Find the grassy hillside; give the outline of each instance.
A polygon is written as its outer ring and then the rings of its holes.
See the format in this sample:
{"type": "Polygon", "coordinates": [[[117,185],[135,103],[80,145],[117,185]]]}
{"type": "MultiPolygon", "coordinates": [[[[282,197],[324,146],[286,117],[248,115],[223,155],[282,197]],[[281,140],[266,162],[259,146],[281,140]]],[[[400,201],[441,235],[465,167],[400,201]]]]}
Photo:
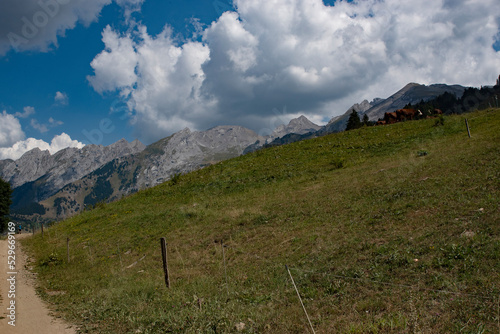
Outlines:
{"type": "Polygon", "coordinates": [[[23,242],[35,258],[41,293],[66,318],[81,325],[82,333],[234,333],[240,329],[244,333],[306,333],[309,326],[285,266],[289,266],[312,322],[317,333],[497,333],[499,329],[500,265],[500,110],[489,110],[466,115],[445,117],[444,126],[436,126],[433,119],[355,130],[259,151],[214,165],[77,216],[53,227],[49,232],[23,242]],[[159,237],[167,238],[171,289],[164,286],[159,237]],[[468,138],[463,118],[468,116],[473,138],[468,138]],[[66,258],[66,237],[70,239],[70,264],[66,258]]]}

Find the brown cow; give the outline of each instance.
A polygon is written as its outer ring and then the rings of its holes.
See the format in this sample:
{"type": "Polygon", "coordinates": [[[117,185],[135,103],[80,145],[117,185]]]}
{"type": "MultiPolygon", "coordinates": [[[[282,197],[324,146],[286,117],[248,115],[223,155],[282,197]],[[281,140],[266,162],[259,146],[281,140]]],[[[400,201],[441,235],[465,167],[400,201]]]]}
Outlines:
{"type": "Polygon", "coordinates": [[[437,109],[434,109],[433,114],[440,115],[444,114],[443,113],[443,111],[439,109],[435,108],[437,109]]]}
{"type": "Polygon", "coordinates": [[[386,125],[386,121],[382,120],[380,120],[376,122],[377,127],[379,125],[386,125]]]}
{"type": "Polygon", "coordinates": [[[398,118],[396,112],[386,112],[384,115],[384,120],[386,123],[387,124],[393,124],[397,122],[398,120],[398,118]]]}
{"type": "Polygon", "coordinates": [[[418,116],[421,116],[422,114],[421,112],[414,109],[400,109],[396,111],[398,121],[412,120],[418,116]]]}

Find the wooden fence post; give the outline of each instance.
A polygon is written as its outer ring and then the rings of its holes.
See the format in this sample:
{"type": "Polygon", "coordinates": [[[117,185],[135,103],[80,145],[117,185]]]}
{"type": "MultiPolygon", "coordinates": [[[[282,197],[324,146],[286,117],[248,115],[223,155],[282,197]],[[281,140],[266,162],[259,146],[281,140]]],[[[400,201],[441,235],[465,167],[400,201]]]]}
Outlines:
{"type": "Polygon", "coordinates": [[[161,247],[162,255],[163,267],[165,279],[165,283],[167,288],[170,288],[170,284],[168,268],[167,255],[167,246],[165,238],[161,238],[161,247]]]}
{"type": "Polygon", "coordinates": [[[41,224],[41,231],[42,239],[44,235],[43,222],[41,224]]]}
{"type": "Polygon", "coordinates": [[[465,118],[465,122],[469,138],[471,138],[471,135],[469,127],[467,118],[465,118]]]}

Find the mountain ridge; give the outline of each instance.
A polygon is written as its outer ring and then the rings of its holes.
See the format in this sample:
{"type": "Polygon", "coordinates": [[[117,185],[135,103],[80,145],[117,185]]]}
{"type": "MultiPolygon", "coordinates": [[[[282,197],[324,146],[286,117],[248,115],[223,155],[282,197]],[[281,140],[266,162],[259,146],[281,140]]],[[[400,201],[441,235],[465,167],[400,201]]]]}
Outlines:
{"type": "Polygon", "coordinates": [[[264,147],[280,145],[324,135],[329,133],[343,131],[349,115],[353,109],[367,115],[372,119],[383,116],[384,112],[403,107],[405,104],[433,98],[445,91],[459,93],[464,91],[464,86],[437,84],[427,86],[415,83],[410,83],[386,99],[376,98],[370,102],[366,100],[355,104],[344,114],[333,118],[324,126],[316,125],[304,116],[294,118],[286,125],[280,125],[268,136],[260,136],[253,131],[240,126],[223,125],[214,127],[205,131],[191,131],[188,127],[182,130],[147,146],[136,140],[130,143],[123,139],[106,147],[93,145],[88,145],[81,149],[71,148],[65,149],[52,155],[47,151],[36,149],[29,151],[16,161],[8,160],[0,160],[0,175],[14,186],[14,211],[23,211],[23,206],[31,206],[35,201],[34,211],[49,219],[61,219],[102,201],[112,201],[139,190],[157,185],[168,180],[177,174],[185,173],[227,159],[251,152],[264,147]],[[24,177],[20,165],[26,169],[24,177]]]}
{"type": "Polygon", "coordinates": [[[409,83],[392,95],[385,99],[377,98],[370,102],[366,100],[358,104],[354,104],[343,114],[332,119],[321,132],[323,134],[345,130],[349,116],[352,110],[356,110],[361,116],[366,114],[372,122],[382,118],[386,112],[392,112],[403,107],[409,103],[417,103],[422,100],[426,101],[436,97],[446,92],[461,96],[467,87],[457,85],[436,84],[426,85],[415,83],[409,83]]]}

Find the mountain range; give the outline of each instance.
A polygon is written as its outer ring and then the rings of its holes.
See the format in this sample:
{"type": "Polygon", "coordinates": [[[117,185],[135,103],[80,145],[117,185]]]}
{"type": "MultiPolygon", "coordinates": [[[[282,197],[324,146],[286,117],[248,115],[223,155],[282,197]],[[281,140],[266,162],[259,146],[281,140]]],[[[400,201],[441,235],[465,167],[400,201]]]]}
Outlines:
{"type": "Polygon", "coordinates": [[[322,129],[322,133],[329,133],[341,131],[345,129],[349,116],[354,109],[362,116],[365,114],[369,117],[369,120],[374,121],[383,118],[386,112],[392,112],[405,106],[410,103],[414,104],[423,100],[427,101],[436,97],[446,92],[456,95],[457,97],[461,97],[466,88],[459,85],[447,85],[443,84],[423,85],[416,83],[409,83],[396,93],[386,99],[377,98],[370,102],[364,100],[363,102],[354,104],[346,113],[340,116],[332,118],[328,124],[322,129]]]}
{"type": "Polygon", "coordinates": [[[81,149],[67,148],[52,155],[47,151],[33,149],[17,160],[0,160],[0,177],[11,184],[13,191],[12,217],[19,221],[29,222],[38,221],[44,222],[66,218],[98,203],[113,201],[127,195],[172,179],[181,174],[259,149],[265,146],[275,146],[344,130],[349,116],[353,109],[373,120],[383,117],[384,113],[402,108],[409,103],[415,103],[432,99],[445,92],[449,92],[459,97],[463,94],[465,86],[437,84],[429,86],[411,83],[386,99],[377,98],[370,102],[366,100],[355,104],[342,115],[331,119],[325,126],[316,125],[303,116],[294,119],[287,125],[279,125],[270,136],[261,136],[253,131],[240,126],[220,126],[204,131],[192,131],[187,128],[147,146],[136,140],[130,143],[123,139],[109,146],[87,145],[81,149]]]}

